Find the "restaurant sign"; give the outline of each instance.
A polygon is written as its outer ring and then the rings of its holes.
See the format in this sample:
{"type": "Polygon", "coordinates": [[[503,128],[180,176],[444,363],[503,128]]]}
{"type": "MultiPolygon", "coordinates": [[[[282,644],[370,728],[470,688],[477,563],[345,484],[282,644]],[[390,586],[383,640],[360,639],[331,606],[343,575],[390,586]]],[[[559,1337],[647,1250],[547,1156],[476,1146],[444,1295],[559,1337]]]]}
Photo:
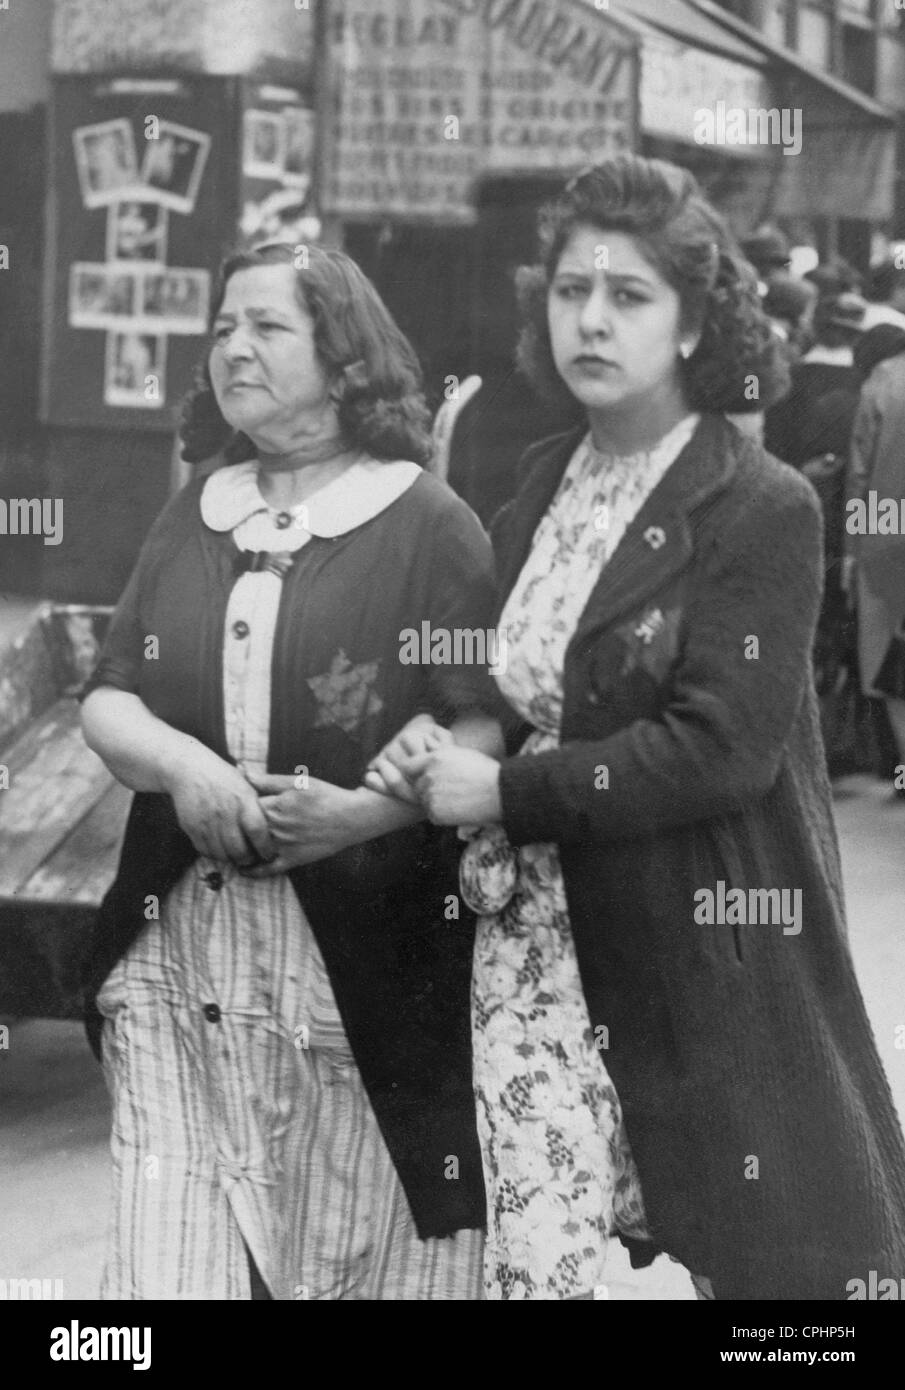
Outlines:
{"type": "Polygon", "coordinates": [[[564,173],[637,145],[638,57],[636,37],[605,14],[592,14],[577,0],[379,0],[335,0],[330,14],[328,45],[332,110],[325,137],[324,211],[348,218],[391,216],[449,222],[474,220],[474,186],[483,176],[515,174],[564,173]]]}

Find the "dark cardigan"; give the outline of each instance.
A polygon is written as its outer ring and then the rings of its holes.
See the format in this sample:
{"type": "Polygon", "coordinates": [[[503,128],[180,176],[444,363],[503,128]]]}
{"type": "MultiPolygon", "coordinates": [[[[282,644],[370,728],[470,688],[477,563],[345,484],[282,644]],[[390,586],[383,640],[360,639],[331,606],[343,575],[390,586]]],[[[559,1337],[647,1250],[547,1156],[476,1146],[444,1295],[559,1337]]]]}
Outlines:
{"type": "MultiPolygon", "coordinates": [[[[423,1239],[485,1224],[484,1194],[472,1094],[469,1002],[474,920],[461,905],[457,920],[447,901],[458,894],[456,833],[421,825],[390,834],[289,875],[318,941],[357,1065],[423,1239]],[[450,1157],[458,1158],[458,1176],[453,1178],[450,1157]]],[[[493,612],[491,545],[472,512],[444,485],[425,474],[381,514],[338,539],[312,539],[300,552],[284,581],[274,645],[269,771],[291,774],[304,765],[311,776],[350,788],[359,785],[368,760],[420,709],[429,709],[446,721],[476,708],[495,708],[491,683],[484,668],[404,665],[399,659],[401,630],[429,621],[435,629],[487,628],[493,612]]],[[[200,480],[187,486],[155,523],[112,623],[104,654],[88,690],[103,684],[138,694],[155,715],[227,757],[222,698],[222,646],[226,604],[240,566],[232,537],[205,527],[199,512],[200,480]],[[157,636],[160,659],[144,660],[145,640],[157,636]]],[[[116,881],[105,899],[84,976],[90,1036],[97,1051],[102,1021],[92,1001],[107,974],[145,925],[147,896],[163,900],[197,856],[166,795],[139,792],[134,800],[116,881]]]]}
{"type": "MultiPolygon", "coordinates": [[[[844,1299],[849,1279],[905,1276],[905,1146],[852,967],[846,936],[839,860],[809,657],[821,591],[821,519],[811,486],[717,416],[705,416],[689,444],[643,506],[593,591],[567,651],[561,750],[505,760],[500,777],[504,824],[512,844],[557,841],[590,1021],[608,1029],[609,1049],[601,1054],[620,1097],[654,1240],[694,1272],[711,1277],[718,1298],[844,1299]],[[796,936],[779,925],[702,925],[696,919],[696,891],[726,889],[801,889],[803,928],[796,936]]],[[[525,484],[494,526],[503,604],[579,437],[572,433],[536,447],[525,484]]]]}

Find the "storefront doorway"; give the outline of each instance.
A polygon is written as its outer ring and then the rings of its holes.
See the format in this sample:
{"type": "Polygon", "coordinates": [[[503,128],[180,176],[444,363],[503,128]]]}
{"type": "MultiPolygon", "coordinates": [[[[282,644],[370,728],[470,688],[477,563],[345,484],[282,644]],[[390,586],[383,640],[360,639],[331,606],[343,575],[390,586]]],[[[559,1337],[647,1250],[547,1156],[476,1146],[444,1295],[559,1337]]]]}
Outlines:
{"type": "Polygon", "coordinates": [[[374,282],[382,297],[418,352],[432,404],[439,403],[447,376],[462,377],[475,373],[490,381],[511,370],[517,334],[517,315],[514,284],[514,268],[533,259],[536,247],[537,209],[562,185],[560,178],[503,178],[484,182],[477,191],[477,222],[468,228],[373,222],[345,224],[344,247],[374,282]]]}

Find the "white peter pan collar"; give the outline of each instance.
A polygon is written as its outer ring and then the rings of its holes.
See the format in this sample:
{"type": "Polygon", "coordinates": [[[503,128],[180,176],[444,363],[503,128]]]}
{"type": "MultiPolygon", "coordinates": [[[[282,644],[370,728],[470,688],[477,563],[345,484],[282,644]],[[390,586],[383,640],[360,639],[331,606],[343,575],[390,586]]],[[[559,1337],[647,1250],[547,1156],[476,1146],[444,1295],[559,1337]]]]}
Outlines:
{"type": "MultiPolygon", "coordinates": [[[[380,514],[412,486],[423,470],[414,462],[402,461],[383,463],[375,459],[354,463],[340,475],[308,498],[303,505],[307,525],[301,529],[316,537],[328,539],[344,535],[380,514]]],[[[221,532],[230,532],[251,516],[276,510],[268,505],[258,489],[258,461],[248,461],[219,469],[209,476],[202,491],[200,505],[202,519],[209,528],[221,532]]]]}

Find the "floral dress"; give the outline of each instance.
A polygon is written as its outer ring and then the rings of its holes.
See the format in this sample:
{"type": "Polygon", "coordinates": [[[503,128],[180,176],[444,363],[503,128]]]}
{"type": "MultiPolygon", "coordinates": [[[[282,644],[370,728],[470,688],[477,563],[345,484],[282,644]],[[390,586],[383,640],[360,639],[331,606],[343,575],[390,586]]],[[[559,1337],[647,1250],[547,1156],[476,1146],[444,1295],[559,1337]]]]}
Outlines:
{"type": "MultiPolygon", "coordinates": [[[[638,1177],[626,1136],[619,1100],[605,1067],[606,1038],[593,1036],[578,970],[557,846],[539,843],[513,850],[499,825],[482,829],[462,854],[462,896],[479,913],[472,995],[475,1085],[488,1206],[484,1285],[488,1299],[560,1299],[589,1293],[602,1282],[609,1237],[617,1230],[636,1239],[649,1239],[638,1177]]],[[[508,666],[497,678],[504,697],[535,729],[520,752],[527,757],[559,746],[565,652],[595,583],[634,516],[694,432],[698,416],[686,417],[647,454],[616,458],[600,455],[587,437],[572,457],[499,622],[508,644],[508,666]]]]}

